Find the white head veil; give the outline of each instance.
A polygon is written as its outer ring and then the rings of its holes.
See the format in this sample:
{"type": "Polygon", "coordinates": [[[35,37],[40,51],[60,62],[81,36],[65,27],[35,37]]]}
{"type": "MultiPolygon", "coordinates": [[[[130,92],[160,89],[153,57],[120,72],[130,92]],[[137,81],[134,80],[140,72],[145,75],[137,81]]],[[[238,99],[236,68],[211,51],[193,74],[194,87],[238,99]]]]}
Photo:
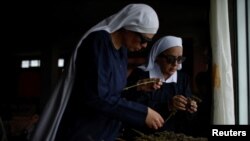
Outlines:
{"type": "Polygon", "coordinates": [[[153,34],[157,33],[159,27],[159,23],[158,16],[154,9],[151,7],[147,5],[143,4],[129,4],[117,13],[105,19],[94,26],[87,31],[83,36],[79,42],[77,46],[77,48],[79,47],[83,39],[85,38],[91,33],[95,31],[104,30],[108,32],[108,33],[112,33],[122,28],[124,28],[128,30],[134,31],[142,33],[149,33],[153,34]]]}
{"type": "MultiPolygon", "coordinates": [[[[145,71],[149,71],[150,73],[150,78],[152,78],[158,76],[162,76],[161,72],[160,71],[156,62],[155,61],[157,56],[161,53],[170,48],[178,46],[178,47],[182,47],[182,39],[180,37],[172,36],[165,36],[159,39],[159,40],[155,42],[150,51],[150,53],[148,59],[148,63],[145,65],[139,66],[139,68],[143,69],[145,71]]],[[[180,71],[181,67],[181,64],[179,64],[178,68],[180,71]]],[[[174,81],[176,81],[175,79],[174,81]]],[[[175,74],[176,76],[176,73],[175,74]]]]}
{"type": "Polygon", "coordinates": [[[91,33],[95,31],[104,30],[111,33],[120,29],[125,27],[125,29],[142,33],[148,33],[155,34],[158,30],[159,26],[159,22],[158,17],[154,9],[148,5],[142,4],[129,4],[117,13],[105,19],[88,30],[83,36],[80,40],[75,50],[74,51],[69,63],[68,69],[65,71],[64,75],[57,86],[54,90],[40,117],[37,127],[32,136],[31,141],[54,141],[56,136],[57,131],[63,114],[69,99],[72,89],[74,83],[75,73],[75,61],[78,47],[79,47],[84,39],[91,33]]]}
{"type": "Polygon", "coordinates": [[[157,56],[164,51],[170,48],[175,47],[177,46],[182,47],[182,39],[178,37],[172,36],[165,36],[163,37],[156,42],[154,44],[151,49],[148,59],[148,62],[146,66],[140,66],[140,68],[144,69],[142,70],[148,71],[152,69],[153,69],[155,62],[157,56]]]}

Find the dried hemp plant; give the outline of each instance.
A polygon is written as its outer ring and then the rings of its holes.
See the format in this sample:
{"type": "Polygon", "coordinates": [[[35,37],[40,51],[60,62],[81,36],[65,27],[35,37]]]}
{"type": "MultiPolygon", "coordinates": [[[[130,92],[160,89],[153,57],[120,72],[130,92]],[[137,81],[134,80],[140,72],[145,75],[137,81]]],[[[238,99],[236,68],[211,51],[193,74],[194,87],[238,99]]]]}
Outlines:
{"type": "Polygon", "coordinates": [[[147,79],[143,79],[141,83],[140,80],[137,84],[130,86],[124,88],[123,90],[128,90],[132,88],[144,85],[152,83],[155,83],[159,81],[161,79],[154,78],[151,78],[147,79]]]}

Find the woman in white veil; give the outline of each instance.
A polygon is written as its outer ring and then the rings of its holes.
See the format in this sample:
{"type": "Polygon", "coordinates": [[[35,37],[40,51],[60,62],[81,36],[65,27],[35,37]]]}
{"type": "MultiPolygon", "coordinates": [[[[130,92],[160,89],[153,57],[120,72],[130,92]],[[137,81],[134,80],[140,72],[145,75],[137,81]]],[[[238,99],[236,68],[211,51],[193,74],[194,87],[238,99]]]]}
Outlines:
{"type": "Polygon", "coordinates": [[[73,53],[69,65],[65,71],[63,76],[59,83],[53,92],[50,99],[44,109],[36,129],[32,137],[32,141],[52,141],[56,140],[75,141],[85,140],[94,141],[104,140],[111,141],[115,139],[119,130],[121,122],[126,122],[132,124],[145,124],[150,128],[157,129],[161,127],[164,121],[160,115],[149,107],[133,102],[126,101],[119,96],[126,83],[127,59],[127,50],[136,51],[146,47],[148,43],[157,32],[159,25],[158,17],[155,11],[150,6],[143,4],[129,4],[122,9],[117,13],[105,19],[86,32],[80,40],[73,53]]]}
{"type": "MultiPolygon", "coordinates": [[[[187,134],[192,134],[192,125],[191,127],[192,118],[198,107],[197,103],[192,97],[192,92],[190,88],[190,82],[189,77],[186,73],[181,71],[183,61],[184,61],[182,40],[180,37],[172,36],[164,36],[154,43],[151,49],[149,54],[147,63],[144,64],[133,70],[128,78],[128,86],[135,84],[139,85],[135,88],[130,90],[125,96],[128,100],[132,100],[141,103],[150,107],[160,113],[165,120],[165,124],[156,132],[165,131],[173,131],[177,133],[179,132],[187,134]],[[158,80],[163,83],[158,87],[147,82],[153,81],[158,80]],[[147,85],[152,85],[150,90],[147,85]],[[140,85],[144,83],[146,85],[140,85]],[[173,118],[171,116],[174,114],[173,118]]],[[[136,127],[138,131],[146,134],[148,133],[152,134],[157,131],[145,128],[136,127]]],[[[129,129],[125,129],[125,138],[130,141],[134,131],[129,129]]]]}

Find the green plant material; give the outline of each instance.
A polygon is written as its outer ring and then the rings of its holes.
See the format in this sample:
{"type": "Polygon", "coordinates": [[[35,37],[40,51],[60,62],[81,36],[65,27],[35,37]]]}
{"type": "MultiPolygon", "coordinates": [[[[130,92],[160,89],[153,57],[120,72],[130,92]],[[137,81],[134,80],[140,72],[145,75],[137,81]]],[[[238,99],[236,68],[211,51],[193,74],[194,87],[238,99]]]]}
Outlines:
{"type": "Polygon", "coordinates": [[[176,114],[177,110],[172,110],[170,114],[165,120],[164,122],[166,123],[170,118],[176,114]]]}
{"type": "MultiPolygon", "coordinates": [[[[165,131],[161,132],[158,132],[154,134],[146,135],[142,133],[140,133],[140,136],[135,138],[135,140],[133,141],[208,141],[208,139],[203,137],[199,137],[195,138],[196,137],[188,136],[186,135],[181,133],[177,134],[173,132],[165,131]]],[[[138,130],[137,132],[139,132],[138,130]]]]}
{"type": "Polygon", "coordinates": [[[191,98],[193,100],[197,102],[197,103],[201,103],[202,101],[203,100],[199,98],[196,96],[192,95],[191,98]]]}
{"type": "Polygon", "coordinates": [[[129,86],[124,88],[123,90],[129,90],[129,89],[143,85],[149,84],[150,83],[154,83],[158,81],[154,80],[151,80],[149,81],[143,82],[135,84],[136,85],[129,86]]]}

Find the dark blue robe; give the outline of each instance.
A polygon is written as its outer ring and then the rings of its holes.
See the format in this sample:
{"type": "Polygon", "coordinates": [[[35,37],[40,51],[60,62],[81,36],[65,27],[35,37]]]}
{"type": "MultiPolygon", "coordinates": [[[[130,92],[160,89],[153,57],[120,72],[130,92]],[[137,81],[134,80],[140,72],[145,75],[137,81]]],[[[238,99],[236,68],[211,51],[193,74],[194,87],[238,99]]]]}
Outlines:
{"type": "Polygon", "coordinates": [[[127,64],[127,49],[122,46],[119,50],[115,49],[112,43],[110,34],[105,31],[92,32],[86,39],[84,39],[79,48],[76,60],[76,74],[73,89],[69,101],[62,118],[56,138],[57,141],[113,141],[117,136],[122,122],[137,125],[145,125],[145,121],[147,113],[147,107],[141,104],[130,102],[121,97],[121,93],[126,84],[127,64]]]}
{"type": "MultiPolygon", "coordinates": [[[[160,113],[162,117],[166,120],[169,116],[171,113],[169,106],[170,102],[174,96],[178,94],[180,95],[184,95],[185,97],[189,97],[192,95],[191,90],[189,86],[189,77],[184,72],[178,71],[177,72],[177,83],[171,82],[173,83],[163,83],[162,87],[159,89],[152,92],[141,92],[136,90],[136,88],[133,88],[124,93],[123,92],[123,97],[125,97],[130,100],[136,101],[143,104],[148,106],[160,113]]],[[[167,131],[173,131],[177,133],[183,133],[191,135],[193,130],[192,129],[193,120],[195,119],[194,114],[191,114],[185,111],[179,111],[167,121],[166,122],[163,127],[158,130],[149,129],[144,127],[140,127],[133,125],[129,125],[125,124],[124,128],[127,128],[124,134],[125,138],[132,140],[132,136],[133,137],[139,134],[136,133],[132,131],[134,130],[129,130],[132,128],[147,134],[152,134],[156,132],[167,131]]],[[[128,82],[127,86],[131,86],[137,83],[138,80],[143,79],[149,78],[149,73],[148,71],[144,71],[139,68],[135,68],[132,72],[128,78],[128,82]]]]}

